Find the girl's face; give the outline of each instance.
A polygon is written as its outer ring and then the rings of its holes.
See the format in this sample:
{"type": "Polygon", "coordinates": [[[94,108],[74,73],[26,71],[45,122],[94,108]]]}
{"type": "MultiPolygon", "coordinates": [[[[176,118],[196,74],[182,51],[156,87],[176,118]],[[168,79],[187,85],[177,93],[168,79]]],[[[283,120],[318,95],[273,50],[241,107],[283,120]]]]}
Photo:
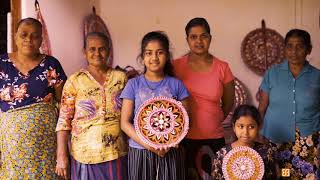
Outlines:
{"type": "Polygon", "coordinates": [[[211,35],[206,32],[205,28],[201,26],[195,26],[190,29],[189,32],[187,39],[188,44],[191,52],[198,55],[202,55],[208,53],[208,52],[210,45],[211,39],[211,35]]]}
{"type": "Polygon", "coordinates": [[[143,62],[146,67],[146,72],[163,73],[166,61],[166,52],[159,41],[150,41],[145,48],[143,55],[143,62]]]}
{"type": "Polygon", "coordinates": [[[89,66],[97,66],[95,67],[107,66],[108,51],[107,50],[108,48],[102,38],[96,37],[92,36],[94,37],[89,37],[87,40],[86,48],[84,51],[85,56],[88,62],[89,66]]]}
{"type": "Polygon", "coordinates": [[[295,65],[303,65],[305,62],[306,56],[311,53],[311,50],[307,49],[303,41],[300,37],[299,37],[294,36],[289,38],[285,46],[285,54],[287,58],[289,63],[295,65]]]}
{"type": "Polygon", "coordinates": [[[38,27],[32,23],[28,22],[23,22],[19,27],[15,36],[15,42],[17,46],[18,51],[23,54],[26,55],[34,55],[38,53],[39,53],[39,49],[41,45],[42,41],[42,30],[38,27]]]}
{"type": "Polygon", "coordinates": [[[250,116],[242,116],[238,119],[237,119],[234,125],[233,129],[238,139],[238,143],[241,145],[246,146],[250,146],[255,140],[258,135],[259,131],[259,128],[257,122],[250,116]]]}

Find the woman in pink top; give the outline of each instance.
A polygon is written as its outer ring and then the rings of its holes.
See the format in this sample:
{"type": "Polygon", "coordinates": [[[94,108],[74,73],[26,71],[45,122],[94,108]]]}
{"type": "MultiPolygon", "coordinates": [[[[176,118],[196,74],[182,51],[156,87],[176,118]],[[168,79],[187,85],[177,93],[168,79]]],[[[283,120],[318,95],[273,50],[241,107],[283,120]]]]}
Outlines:
{"type": "MultiPolygon", "coordinates": [[[[208,51],[210,46],[211,40],[210,28],[208,22],[203,18],[194,18],[188,22],[185,28],[186,33],[186,37],[190,50],[188,54],[178,59],[173,62],[175,70],[176,76],[182,80],[191,95],[191,127],[187,136],[183,143],[187,151],[187,160],[186,164],[188,169],[187,173],[188,177],[195,175],[195,156],[201,146],[205,145],[210,146],[214,153],[225,145],[222,123],[225,118],[231,110],[234,102],[234,77],[227,63],[215,57],[208,51]]],[[[202,160],[202,168],[206,172],[210,174],[210,159],[209,157],[202,160]]]]}

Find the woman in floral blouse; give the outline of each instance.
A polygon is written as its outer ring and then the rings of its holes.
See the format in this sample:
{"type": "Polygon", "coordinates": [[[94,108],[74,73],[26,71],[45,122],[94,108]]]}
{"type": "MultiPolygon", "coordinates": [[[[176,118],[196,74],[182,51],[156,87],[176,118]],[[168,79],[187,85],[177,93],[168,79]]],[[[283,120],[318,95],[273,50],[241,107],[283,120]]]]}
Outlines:
{"type": "Polygon", "coordinates": [[[109,42],[107,37],[101,33],[92,32],[88,34],[85,40],[84,54],[88,63],[88,67],[77,72],[70,76],[65,85],[63,92],[59,118],[56,130],[58,135],[57,162],[56,170],[57,174],[65,178],[69,178],[69,164],[71,164],[71,178],[74,179],[127,179],[127,145],[120,129],[120,113],[121,103],[119,96],[127,80],[126,76],[123,72],[114,70],[106,65],[109,51],[108,46],[109,42]],[[71,163],[69,163],[68,138],[71,131],[71,163]]]}
{"type": "Polygon", "coordinates": [[[17,46],[17,52],[6,54],[0,56],[0,107],[1,111],[0,116],[0,147],[2,164],[0,170],[0,175],[1,179],[55,179],[56,176],[54,172],[56,140],[55,131],[55,127],[57,120],[57,110],[55,106],[55,102],[60,102],[60,99],[63,85],[66,79],[66,76],[58,60],[51,56],[41,54],[39,50],[42,40],[42,26],[40,22],[32,18],[21,19],[18,25],[17,33],[15,35],[15,42],[17,46]]]}

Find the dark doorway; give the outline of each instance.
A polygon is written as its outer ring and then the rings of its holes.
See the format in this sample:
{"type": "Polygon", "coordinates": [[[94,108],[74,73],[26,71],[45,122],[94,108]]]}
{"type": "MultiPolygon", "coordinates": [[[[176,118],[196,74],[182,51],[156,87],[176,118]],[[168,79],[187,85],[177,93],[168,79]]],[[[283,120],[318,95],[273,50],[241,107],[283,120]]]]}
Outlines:
{"type": "Polygon", "coordinates": [[[0,1],[0,54],[6,53],[7,51],[7,13],[10,12],[10,0],[4,0],[0,1]]]}

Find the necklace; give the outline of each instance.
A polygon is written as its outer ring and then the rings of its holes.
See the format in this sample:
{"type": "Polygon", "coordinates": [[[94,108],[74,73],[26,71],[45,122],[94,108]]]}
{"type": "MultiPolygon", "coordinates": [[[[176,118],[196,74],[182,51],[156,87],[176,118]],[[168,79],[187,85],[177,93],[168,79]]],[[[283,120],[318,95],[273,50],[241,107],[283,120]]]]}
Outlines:
{"type": "Polygon", "coordinates": [[[143,76],[143,78],[145,82],[145,83],[149,89],[153,91],[157,89],[159,86],[160,88],[162,84],[165,78],[165,76],[161,81],[157,82],[153,82],[157,84],[155,87],[152,87],[150,83],[149,85],[149,83],[145,76],[143,76]]]}

